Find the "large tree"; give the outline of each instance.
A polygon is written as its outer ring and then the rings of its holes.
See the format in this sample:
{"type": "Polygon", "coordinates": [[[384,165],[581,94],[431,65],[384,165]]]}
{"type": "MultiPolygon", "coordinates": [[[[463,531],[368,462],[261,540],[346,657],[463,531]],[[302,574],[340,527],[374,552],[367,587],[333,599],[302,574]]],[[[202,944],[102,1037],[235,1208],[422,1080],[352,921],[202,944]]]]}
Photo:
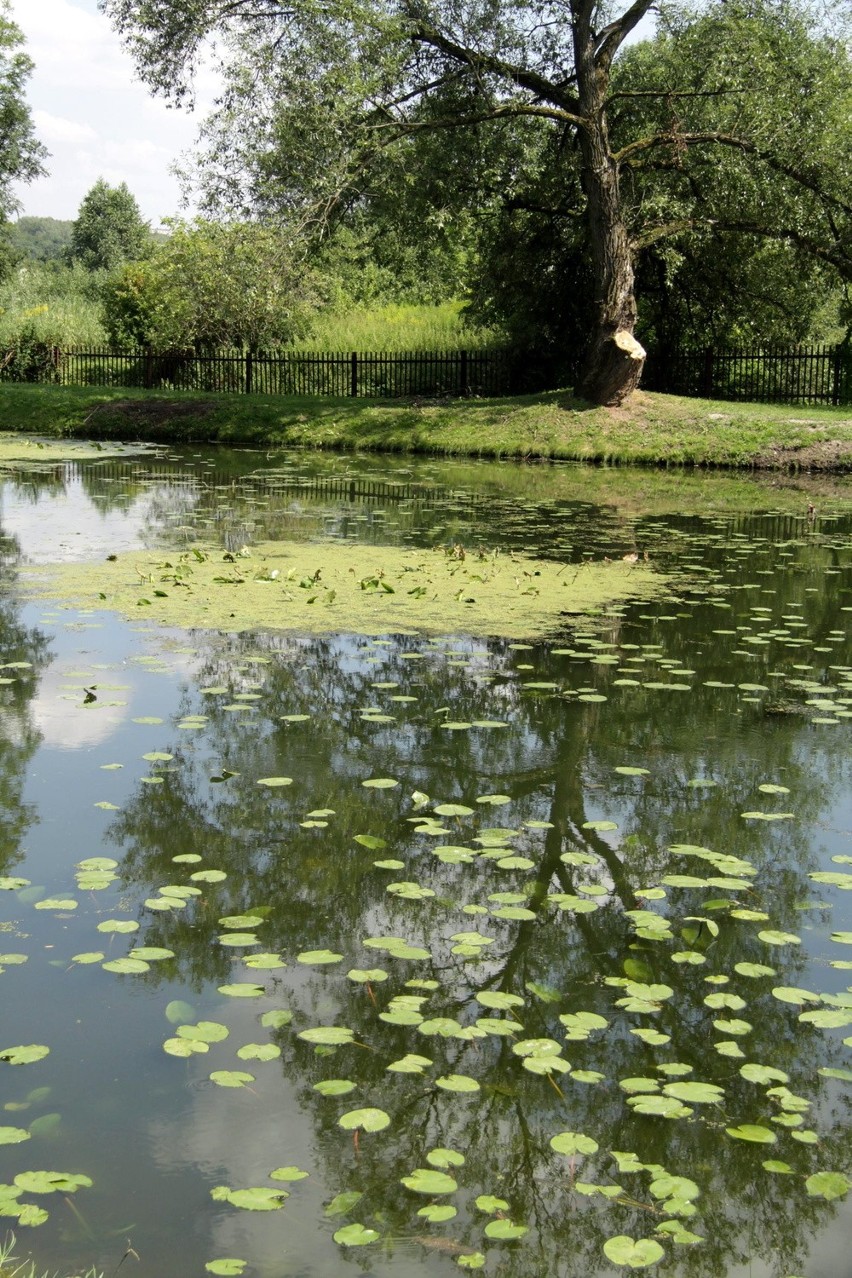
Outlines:
{"type": "MultiPolygon", "coordinates": [[[[590,284],[589,332],[580,391],[594,402],[620,404],[639,382],[645,353],[633,334],[637,316],[634,269],[637,251],[685,230],[690,217],[667,206],[646,208],[643,227],[629,225],[624,190],[626,174],[681,165],[686,154],[736,156],[749,195],[747,216],[738,215],[737,172],[732,173],[725,227],[732,233],[757,234],[752,212],[768,173],[783,177],[804,202],[795,219],[777,227],[776,234],[840,267],[847,261],[848,199],[830,187],[826,198],[820,162],[790,160],[790,139],[802,136],[800,95],[790,98],[773,128],[739,132],[748,122],[735,111],[723,127],[681,123],[681,107],[712,99],[737,102],[745,92],[760,92],[773,52],[755,59],[747,37],[743,59],[737,54],[738,28],[748,37],[754,19],[784,29],[808,29],[806,18],[786,0],[741,0],[706,7],[711,17],[731,31],[726,65],[696,86],[650,65],[640,86],[616,86],[617,61],[625,42],[652,7],[652,0],[609,6],[594,0],[531,0],[518,4],[457,0],[364,0],[359,4],[302,0],[199,0],[191,6],[168,0],[103,0],[104,6],[128,39],[143,73],[155,87],[178,98],[188,92],[188,75],[205,38],[219,39],[228,85],[210,131],[208,191],[231,204],[247,195],[254,211],[330,217],[363,197],[372,170],[395,164],[400,192],[423,176],[417,139],[429,131],[443,137],[446,152],[481,144],[486,130],[497,129],[516,140],[516,150],[502,169],[507,181],[523,186],[528,149],[573,155],[560,211],[584,219],[583,266],[590,284]],[[805,222],[807,200],[819,201],[826,215],[815,236],[805,222]]],[[[686,29],[704,19],[687,15],[686,29]]]]}
{"type": "Polygon", "coordinates": [[[134,261],[148,256],[151,250],[151,234],[149,225],[143,220],[136,199],[124,182],[113,188],[101,177],[85,195],[79,207],[77,219],[73,222],[69,252],[72,259],[80,262],[89,270],[111,270],[129,261],[134,261]]]}
{"type": "MultiPolygon", "coordinates": [[[[763,4],[745,8],[727,4],[706,7],[700,14],[664,11],[654,37],[626,48],[610,80],[610,134],[621,163],[623,216],[629,232],[636,273],[640,340],[659,353],[673,345],[834,340],[840,334],[852,273],[852,224],[848,192],[852,162],[852,73],[844,46],[813,27],[806,14],[763,4]]],[[[536,137],[528,130],[522,172],[498,171],[504,190],[491,193],[492,215],[483,220],[478,266],[472,281],[475,313],[489,322],[502,322],[514,338],[551,351],[561,338],[576,341],[588,325],[588,257],[575,152],[541,128],[536,137]]]]}
{"type": "Polygon", "coordinates": [[[48,153],[35,135],[31,113],[25,97],[26,84],[33,68],[32,60],[22,51],[23,35],[19,27],[11,20],[9,0],[0,0],[0,275],[3,275],[3,263],[9,260],[8,218],[20,207],[13,190],[15,182],[30,182],[44,173],[43,162],[48,153]]]}

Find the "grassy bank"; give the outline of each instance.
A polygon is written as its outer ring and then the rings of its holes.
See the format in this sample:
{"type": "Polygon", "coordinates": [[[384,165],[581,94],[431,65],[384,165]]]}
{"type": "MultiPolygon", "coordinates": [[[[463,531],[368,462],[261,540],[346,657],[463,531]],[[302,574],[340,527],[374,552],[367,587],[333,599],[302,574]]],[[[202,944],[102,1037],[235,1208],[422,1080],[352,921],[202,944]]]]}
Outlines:
{"type": "Polygon", "coordinates": [[[251,397],[8,384],[0,387],[0,430],[29,432],[48,437],[141,440],[169,442],[206,441],[230,444],[425,453],[434,455],[578,460],[593,462],[831,470],[852,470],[852,410],[725,403],[640,392],[622,409],[596,408],[561,392],[514,398],[414,403],[341,399],[251,397]]]}

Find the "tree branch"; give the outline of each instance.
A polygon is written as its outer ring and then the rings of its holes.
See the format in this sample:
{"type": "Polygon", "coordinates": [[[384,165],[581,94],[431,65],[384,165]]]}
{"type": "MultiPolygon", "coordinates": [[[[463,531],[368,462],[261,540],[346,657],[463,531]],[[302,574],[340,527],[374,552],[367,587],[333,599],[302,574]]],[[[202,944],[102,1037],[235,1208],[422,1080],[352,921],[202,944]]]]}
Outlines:
{"type": "Polygon", "coordinates": [[[595,60],[597,65],[605,71],[609,70],[616,53],[626,37],[638,24],[653,6],[655,0],[636,0],[621,17],[606,26],[595,38],[595,60]]]}
{"type": "Polygon", "coordinates": [[[721,132],[687,133],[668,131],[637,140],[625,146],[612,157],[619,166],[629,161],[632,156],[658,146],[697,146],[707,144],[728,147],[757,157],[774,171],[788,177],[826,202],[852,216],[852,205],[821,188],[816,177],[802,169],[793,167],[749,140],[721,132]]]}
{"type": "Polygon", "coordinates": [[[391,115],[385,122],[366,126],[376,130],[396,127],[399,131],[398,136],[407,136],[415,133],[443,129],[453,129],[479,124],[498,119],[521,117],[525,116],[555,120],[565,123],[576,124],[581,122],[576,117],[555,107],[548,107],[519,102],[504,104],[476,114],[428,120],[405,121],[397,119],[391,115]]]}
{"type": "Polygon", "coordinates": [[[569,119],[578,124],[584,123],[576,112],[579,104],[573,94],[567,94],[556,84],[533,70],[504,60],[494,55],[482,53],[452,40],[422,18],[415,18],[412,37],[416,42],[425,44],[443,53],[477,73],[494,73],[531,92],[538,99],[552,103],[567,113],[559,118],[569,119]]]}
{"type": "Polygon", "coordinates": [[[685,218],[649,228],[632,240],[631,247],[635,250],[646,248],[664,238],[697,229],[709,229],[725,233],[750,234],[769,239],[785,241],[803,249],[819,260],[831,265],[847,280],[852,280],[852,256],[840,244],[834,249],[793,227],[771,227],[753,220],[725,220],[714,218],[685,218]]]}
{"type": "Polygon", "coordinates": [[[679,98],[702,98],[724,96],[730,94],[745,94],[758,93],[759,89],[739,88],[721,88],[709,90],[674,90],[666,88],[633,91],[621,90],[615,92],[606,99],[607,106],[620,99],[645,98],[679,98]]]}

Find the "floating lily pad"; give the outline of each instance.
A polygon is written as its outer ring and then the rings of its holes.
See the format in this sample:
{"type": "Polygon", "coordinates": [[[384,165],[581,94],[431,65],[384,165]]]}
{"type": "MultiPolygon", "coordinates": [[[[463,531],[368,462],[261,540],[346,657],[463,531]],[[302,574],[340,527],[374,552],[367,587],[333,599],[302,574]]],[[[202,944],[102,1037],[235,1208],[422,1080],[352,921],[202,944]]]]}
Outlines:
{"type": "Polygon", "coordinates": [[[138,930],[140,925],[135,920],[119,919],[106,919],[97,924],[97,930],[104,933],[129,934],[138,930]]]}
{"type": "Polygon", "coordinates": [[[11,1126],[0,1126],[0,1145],[18,1144],[30,1139],[32,1134],[28,1130],[11,1126]]]}
{"type": "Polygon", "coordinates": [[[842,1173],[825,1171],[816,1173],[808,1177],[805,1183],[807,1193],[812,1197],[819,1197],[829,1201],[839,1198],[844,1197],[852,1186],[852,1180],[842,1173]]]}
{"type": "Polygon", "coordinates": [[[625,1235],[619,1235],[607,1239],[603,1245],[604,1253],[613,1264],[634,1268],[643,1268],[657,1263],[665,1254],[663,1247],[653,1239],[642,1238],[637,1240],[625,1235]]]}
{"type": "Polygon", "coordinates": [[[436,1204],[429,1204],[419,1209],[416,1214],[430,1223],[443,1223],[456,1217],[458,1213],[458,1209],[450,1204],[436,1204]]]}
{"type": "Polygon", "coordinates": [[[297,955],[296,961],[306,965],[322,965],[336,963],[343,959],[343,955],[335,953],[327,949],[325,950],[317,950],[305,951],[297,955]]]}
{"type": "Polygon", "coordinates": [[[570,1131],[564,1131],[551,1138],[550,1145],[555,1152],[571,1157],[579,1154],[590,1155],[596,1153],[599,1147],[594,1139],[583,1134],[570,1131]]]}
{"type": "Polygon", "coordinates": [[[7,1048],[0,1050],[0,1061],[4,1061],[12,1065],[22,1065],[36,1062],[47,1056],[51,1049],[47,1046],[36,1044],[30,1044],[7,1048]]]}
{"type": "Polygon", "coordinates": [[[736,1139],[755,1143],[768,1144],[776,1142],[776,1135],[769,1129],[759,1124],[741,1124],[735,1127],[726,1128],[727,1134],[736,1139]]]}
{"type": "Polygon", "coordinates": [[[390,1124],[390,1117],[384,1110],[372,1107],[367,1107],[345,1113],[338,1120],[339,1125],[347,1130],[361,1129],[368,1132],[376,1132],[382,1130],[390,1124]]]}
{"type": "Polygon", "coordinates": [[[271,1179],[288,1183],[299,1181],[308,1178],[309,1173],[294,1165],[289,1165],[276,1168],[268,1174],[271,1179]]]}
{"type": "Polygon", "coordinates": [[[209,1073],[210,1080],[219,1086],[229,1088],[241,1088],[255,1081],[255,1076],[249,1073],[243,1071],[229,1070],[219,1070],[209,1073]]]}
{"type": "Polygon", "coordinates": [[[211,1197],[217,1201],[225,1201],[236,1207],[246,1210],[255,1211],[270,1211],[282,1208],[288,1195],[286,1191],[261,1186],[242,1189],[231,1189],[225,1186],[218,1186],[211,1190],[211,1197]]]}
{"type": "Polygon", "coordinates": [[[350,1093],[356,1088],[356,1084],[350,1080],[342,1079],[331,1079],[321,1081],[313,1085],[313,1090],[324,1096],[342,1096],[350,1093]]]}
{"type": "Polygon", "coordinates": [[[449,1074],[435,1079],[435,1085],[446,1091],[458,1093],[474,1093],[480,1090],[480,1083],[470,1076],[458,1074],[449,1074]]]}
{"type": "Polygon", "coordinates": [[[380,1236],[378,1232],[359,1223],[352,1223],[341,1228],[333,1234],[334,1241],[343,1246],[363,1246],[377,1241],[380,1236]]]}
{"type": "Polygon", "coordinates": [[[458,1188],[457,1182],[447,1173],[431,1168],[419,1168],[409,1175],[401,1177],[401,1183],[414,1192],[435,1196],[454,1193],[458,1188]]]}
{"type": "Polygon", "coordinates": [[[488,1222],[484,1231],[487,1238],[499,1241],[516,1241],[525,1235],[529,1231],[527,1226],[519,1225],[506,1218],[501,1218],[488,1222]]]}
{"type": "Polygon", "coordinates": [[[19,1173],[14,1178],[14,1185],[24,1192],[38,1194],[58,1192],[65,1194],[74,1193],[80,1188],[92,1187],[92,1179],[85,1174],[47,1171],[38,1170],[19,1173]]]}

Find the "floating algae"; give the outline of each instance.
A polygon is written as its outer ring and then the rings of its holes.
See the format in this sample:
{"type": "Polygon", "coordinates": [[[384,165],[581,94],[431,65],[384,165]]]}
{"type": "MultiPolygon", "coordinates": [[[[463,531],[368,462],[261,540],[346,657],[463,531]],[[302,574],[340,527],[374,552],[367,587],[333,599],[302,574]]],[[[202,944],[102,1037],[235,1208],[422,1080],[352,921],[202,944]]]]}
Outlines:
{"type": "Polygon", "coordinates": [[[603,561],[564,565],[513,554],[404,549],[329,543],[266,542],[233,554],[199,544],[178,555],[143,551],[124,552],[104,562],[52,565],[24,570],[21,580],[30,595],[58,599],[72,607],[107,608],[133,618],[144,617],[167,626],[237,631],[252,629],[285,629],[312,633],[414,631],[437,633],[473,633],[517,638],[539,636],[556,631],[565,616],[602,612],[627,599],[651,598],[667,591],[668,579],[644,562],[603,561]]]}

